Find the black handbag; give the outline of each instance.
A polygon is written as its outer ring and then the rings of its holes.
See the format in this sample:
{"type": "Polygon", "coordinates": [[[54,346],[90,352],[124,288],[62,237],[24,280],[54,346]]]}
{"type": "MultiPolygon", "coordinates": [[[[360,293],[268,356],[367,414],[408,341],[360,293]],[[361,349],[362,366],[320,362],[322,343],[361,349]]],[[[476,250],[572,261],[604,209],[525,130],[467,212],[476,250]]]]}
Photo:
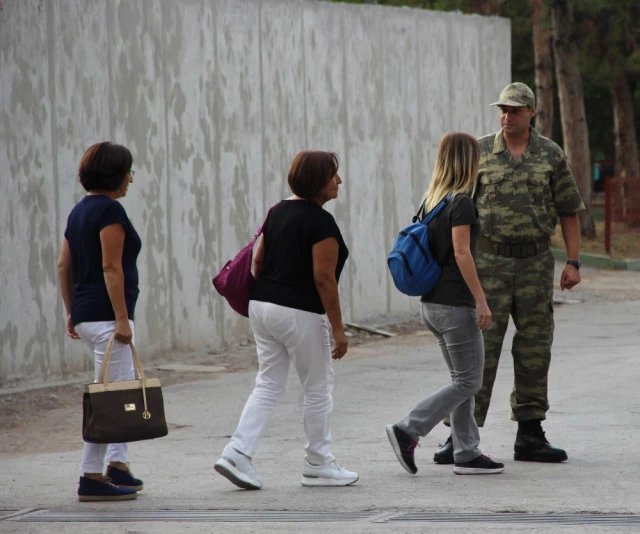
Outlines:
{"type": "Polygon", "coordinates": [[[168,429],[165,417],[162,391],[159,378],[146,378],[137,352],[132,342],[130,345],[132,353],[136,380],[109,382],[110,372],[111,352],[115,337],[112,334],[107,345],[100,371],[98,382],[85,385],[83,400],[83,441],[94,443],[124,443],[158,438],[168,435],[168,429]]]}

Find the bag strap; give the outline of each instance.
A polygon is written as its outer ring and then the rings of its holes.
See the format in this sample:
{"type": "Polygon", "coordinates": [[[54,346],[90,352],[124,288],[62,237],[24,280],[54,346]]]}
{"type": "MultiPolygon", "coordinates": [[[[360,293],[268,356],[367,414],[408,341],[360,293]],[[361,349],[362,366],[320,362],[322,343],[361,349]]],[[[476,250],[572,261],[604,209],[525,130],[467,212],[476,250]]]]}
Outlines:
{"type": "Polygon", "coordinates": [[[103,383],[105,376],[109,377],[110,364],[112,347],[115,339],[114,334],[109,338],[104,354],[97,383],[103,383]]]}
{"type": "Polygon", "coordinates": [[[133,343],[130,343],[134,365],[134,367],[139,378],[143,394],[144,410],[142,414],[143,419],[147,420],[151,418],[151,414],[148,410],[147,404],[146,387],[146,377],[143,369],[142,364],[136,349],[133,343]]]}
{"type": "Polygon", "coordinates": [[[255,234],[254,234],[253,238],[254,242],[259,236],[262,232],[265,223],[267,218],[271,212],[280,202],[278,202],[269,208],[267,215],[264,220],[262,224],[255,234]]]}
{"type": "Polygon", "coordinates": [[[422,218],[424,215],[425,208],[424,206],[424,202],[422,202],[418,211],[414,217],[412,219],[412,223],[415,223],[422,220],[422,218]]]}
{"type": "Polygon", "coordinates": [[[452,198],[452,194],[449,194],[443,199],[427,214],[422,221],[425,225],[429,223],[447,204],[452,198]]]}
{"type": "MultiPolygon", "coordinates": [[[[151,414],[148,410],[146,391],[146,378],[141,361],[134,344],[130,342],[129,345],[131,349],[133,362],[134,366],[135,374],[140,383],[142,389],[144,408],[142,415],[143,419],[147,420],[151,418],[151,414]]],[[[115,338],[115,333],[110,337],[106,347],[100,371],[98,382],[103,383],[105,391],[108,391],[110,372],[111,354],[115,338]]]]}
{"type": "Polygon", "coordinates": [[[266,217],[265,219],[259,228],[256,232],[253,237],[253,242],[254,240],[255,242],[262,232],[264,225],[266,221],[266,217]]]}
{"type": "MultiPolygon", "coordinates": [[[[112,334],[107,344],[104,355],[99,374],[98,383],[103,383],[106,391],[110,380],[110,374],[111,354],[115,338],[115,334],[112,334]]],[[[132,353],[133,360],[136,379],[143,381],[146,386],[146,376],[144,372],[142,364],[136,349],[133,343],[129,343],[132,353]]]]}

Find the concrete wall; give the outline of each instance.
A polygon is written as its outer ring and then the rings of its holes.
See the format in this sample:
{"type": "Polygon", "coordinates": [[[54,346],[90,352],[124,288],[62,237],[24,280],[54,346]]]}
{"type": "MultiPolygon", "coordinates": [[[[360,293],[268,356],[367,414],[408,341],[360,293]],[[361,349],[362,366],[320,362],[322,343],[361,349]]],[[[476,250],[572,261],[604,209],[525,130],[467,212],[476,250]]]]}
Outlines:
{"type": "Polygon", "coordinates": [[[270,205],[287,195],[286,172],[294,154],[305,147],[338,151],[344,183],[340,199],[328,206],[339,222],[352,252],[340,286],[345,318],[359,321],[385,314],[400,314],[413,310],[416,302],[397,293],[387,273],[385,259],[398,229],[407,224],[429,179],[437,146],[445,131],[460,130],[479,135],[498,128],[497,115],[487,106],[510,79],[510,21],[503,19],[380,7],[285,0],[5,0],[0,23],[0,383],[52,380],[93,367],[92,357],[80,342],[73,342],[64,335],[64,313],[57,286],[56,260],[68,212],[84,194],[75,176],[82,152],[92,143],[107,139],[129,146],[134,156],[135,181],[123,203],[144,242],[139,262],[141,293],[136,315],[137,340],[148,360],[168,350],[200,350],[228,345],[250,334],[246,320],[234,314],[209,281],[219,268],[249,240],[270,205]]]}

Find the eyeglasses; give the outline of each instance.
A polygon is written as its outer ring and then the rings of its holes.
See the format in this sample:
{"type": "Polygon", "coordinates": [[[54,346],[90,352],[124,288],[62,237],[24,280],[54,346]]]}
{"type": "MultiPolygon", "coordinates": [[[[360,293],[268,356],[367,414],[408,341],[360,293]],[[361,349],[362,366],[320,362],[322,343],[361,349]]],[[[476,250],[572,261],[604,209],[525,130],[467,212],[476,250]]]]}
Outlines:
{"type": "Polygon", "coordinates": [[[129,173],[129,174],[133,179],[133,177],[135,173],[135,171],[134,170],[130,170],[129,173]]]}

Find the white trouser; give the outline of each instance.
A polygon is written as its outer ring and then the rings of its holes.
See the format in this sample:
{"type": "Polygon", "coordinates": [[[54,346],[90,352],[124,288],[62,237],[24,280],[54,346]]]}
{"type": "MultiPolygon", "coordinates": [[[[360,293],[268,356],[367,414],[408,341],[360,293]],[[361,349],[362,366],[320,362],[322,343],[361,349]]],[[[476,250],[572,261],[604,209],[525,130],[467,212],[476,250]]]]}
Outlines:
{"type": "Polygon", "coordinates": [[[332,391],[334,381],[327,316],[259,301],[250,301],[249,318],[256,342],[259,366],[255,387],[245,406],[230,445],[240,452],[250,457],[254,455],[260,437],[275,408],[286,392],[291,364],[294,365],[304,392],[304,430],[308,442],[305,448],[306,460],[315,465],[322,465],[335,460],[330,451],[332,441],[330,425],[333,406],[332,391]]]}
{"type": "MultiPolygon", "coordinates": [[[[115,329],[115,321],[82,322],[74,327],[87,346],[93,351],[95,360],[95,378],[93,382],[97,382],[107,343],[115,329]]],[[[104,462],[127,462],[127,447],[126,443],[114,444],[97,444],[85,442],[81,467],[82,473],[103,473],[104,462]]],[[[110,381],[116,381],[131,380],[135,378],[132,354],[130,347],[114,340],[111,354],[110,375],[110,381]]],[[[129,321],[133,334],[135,343],[135,333],[133,321],[129,321]]]]}

